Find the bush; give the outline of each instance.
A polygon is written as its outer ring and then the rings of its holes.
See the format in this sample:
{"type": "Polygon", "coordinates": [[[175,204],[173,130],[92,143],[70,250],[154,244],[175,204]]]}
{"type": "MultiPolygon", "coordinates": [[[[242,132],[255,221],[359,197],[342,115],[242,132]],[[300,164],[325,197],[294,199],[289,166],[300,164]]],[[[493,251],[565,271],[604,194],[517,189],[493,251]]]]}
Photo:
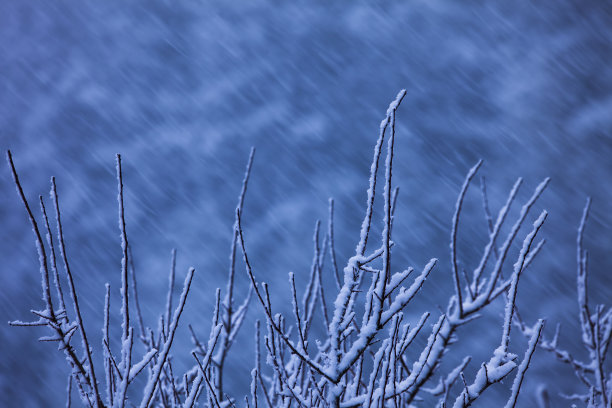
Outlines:
{"type": "MultiPolygon", "coordinates": [[[[245,406],[354,407],[402,407],[415,405],[426,393],[438,398],[437,406],[469,407],[488,387],[512,377],[506,408],[515,406],[536,348],[547,350],[571,367],[586,388],[584,395],[567,396],[592,406],[610,407],[612,396],[612,380],[604,363],[612,335],[612,312],[599,305],[592,309],[587,298],[587,255],[581,244],[590,204],[588,200],[578,231],[577,250],[578,272],[577,282],[582,340],[591,360],[585,364],[558,347],[559,330],[551,341],[543,338],[543,319],[530,325],[520,319],[516,306],[519,279],[541,250],[544,240],[535,240],[548,214],[543,210],[525,236],[509,277],[505,278],[502,271],[509,261],[509,250],[549,180],[541,181],[512,224],[507,218],[523,180],[518,179],[495,219],[490,214],[484,178],[480,186],[488,225],[488,242],[471,277],[458,265],[457,234],[466,193],[483,162],[479,162],[469,170],[458,197],[450,233],[451,276],[454,289],[444,310],[427,312],[415,321],[406,317],[403,312],[420,291],[437,262],[434,258],[417,273],[411,267],[397,272],[392,271],[392,231],[398,191],[392,184],[396,112],[407,92],[401,91],[390,105],[374,149],[364,218],[355,252],[341,272],[337,264],[334,240],[334,201],[330,200],[328,226],[321,243],[321,226],[318,222],[314,234],[314,253],[308,285],[299,299],[293,273],[288,274],[293,316],[274,313],[267,284],[259,281],[250,263],[241,217],[255,150],[250,155],[236,211],[227,286],[223,294],[217,289],[210,333],[207,339],[201,341],[190,327],[194,347],[192,368],[180,376],[173,370],[171,355],[172,345],[195,273],[193,267],[188,271],[180,297],[173,311],[174,259],[169,278],[169,291],[157,330],[144,327],[125,224],[121,156],[117,154],[118,205],[122,250],[120,351],[112,351],[110,337],[110,287],[107,283],[102,334],[102,360],[95,360],[83,322],[63,235],[60,209],[55,180],[51,179],[51,197],[55,218],[55,239],[43,199],[39,198],[42,222],[38,223],[22,189],[10,150],[7,156],[14,180],[35,234],[39,258],[44,306],[33,322],[12,321],[13,326],[46,326],[52,334],[39,340],[58,343],[70,367],[68,401],[74,385],[84,406],[107,407],[139,406],[190,407],[200,405],[217,408],[244,404],[224,387],[224,364],[253,300],[263,312],[263,322],[256,321],[254,347],[254,366],[242,369],[251,379],[251,393],[243,398],[245,406]],[[467,355],[454,369],[444,370],[443,358],[456,350],[458,328],[471,323],[499,296],[506,302],[498,347],[490,351],[490,359],[480,363],[474,379],[466,378],[464,371],[472,359],[467,355]],[[242,255],[251,286],[247,298],[237,305],[233,294],[238,250],[242,255]],[[372,231],[385,137],[387,142],[382,191],[382,233],[375,245],[372,231]],[[510,350],[510,332],[514,325],[530,340],[521,357],[510,350]],[[327,297],[322,279],[326,259],[335,278],[336,294],[332,305],[327,297]],[[144,377],[140,401],[128,397],[128,388],[138,376],[144,377]],[[503,238],[499,231],[508,223],[510,232],[503,238]],[[58,263],[62,263],[65,279],[60,278],[58,263]],[[315,330],[316,320],[323,322],[321,330],[315,330]],[[68,297],[64,292],[62,281],[68,283],[68,297]],[[71,341],[75,335],[81,340],[75,345],[71,341]]],[[[548,406],[545,388],[540,393],[541,406],[548,406]]]]}

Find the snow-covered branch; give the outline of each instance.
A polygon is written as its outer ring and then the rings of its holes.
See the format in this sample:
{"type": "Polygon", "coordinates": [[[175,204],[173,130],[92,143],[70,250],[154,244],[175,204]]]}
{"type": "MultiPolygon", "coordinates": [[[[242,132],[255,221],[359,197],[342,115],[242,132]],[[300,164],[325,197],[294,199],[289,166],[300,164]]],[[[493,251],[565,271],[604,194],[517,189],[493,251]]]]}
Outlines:
{"type": "Polygon", "coordinates": [[[468,407],[490,387],[514,376],[505,407],[515,407],[538,347],[553,353],[559,360],[569,365],[587,389],[578,398],[594,407],[608,407],[612,398],[612,378],[605,360],[612,338],[612,309],[590,305],[588,295],[588,255],[582,244],[591,201],[586,204],[577,233],[577,292],[581,340],[590,360],[583,362],[559,346],[559,333],[551,341],[543,337],[543,320],[530,327],[522,321],[518,311],[520,300],[519,282],[542,250],[545,240],[539,237],[548,213],[544,211],[536,218],[529,214],[550,181],[544,178],[517,213],[511,211],[524,180],[517,179],[500,209],[492,216],[484,176],[480,186],[484,211],[486,244],[473,264],[462,259],[463,212],[470,199],[468,191],[484,163],[480,161],[470,168],[459,190],[450,225],[450,264],[444,265],[435,258],[418,267],[396,265],[393,223],[399,198],[394,171],[396,146],[402,135],[396,134],[397,112],[407,93],[402,89],[388,107],[375,146],[366,193],[365,210],[355,250],[340,269],[341,254],[336,252],[333,199],[329,200],[327,228],[316,220],[312,241],[313,252],[306,286],[301,288],[294,272],[289,273],[287,308],[272,303],[270,289],[252,263],[247,250],[250,241],[249,220],[244,218],[245,199],[255,151],[251,149],[239,194],[231,237],[226,286],[211,293],[210,331],[203,335],[196,326],[188,325],[193,344],[188,371],[175,375],[178,366],[171,353],[194,276],[194,268],[188,270],[177,304],[174,295],[177,251],[172,251],[167,292],[152,330],[141,313],[134,259],[128,239],[121,156],[117,154],[118,215],[121,244],[120,292],[120,329],[113,340],[110,285],[106,284],[101,335],[103,375],[101,394],[65,244],[55,179],[51,180],[51,197],[55,210],[57,234],[54,240],[43,198],[39,198],[43,224],[38,224],[24,193],[10,152],[6,155],[18,194],[33,230],[40,268],[43,305],[32,322],[13,321],[14,326],[46,326],[52,333],[39,340],[58,342],[71,370],[68,393],[74,384],[85,407],[233,407],[241,400],[249,407],[410,407],[421,401],[437,401],[437,406],[468,407]],[[493,344],[491,358],[477,363],[472,356],[446,356],[459,353],[460,329],[487,313],[490,305],[500,297],[505,303],[499,346],[493,344]],[[223,381],[228,357],[248,316],[252,296],[263,320],[255,323],[254,362],[234,372],[250,384],[248,395],[236,397],[223,381]],[[421,315],[410,308],[439,268],[449,269],[440,276],[452,286],[443,306],[433,305],[421,315]],[[519,364],[511,329],[516,326],[529,339],[522,359],[519,364]],[[62,259],[70,296],[64,296],[57,258],[62,259]],[[523,243],[511,265],[512,247],[516,240],[523,243]],[[245,275],[236,274],[237,263],[244,262],[245,275]],[[75,348],[70,341],[76,335],[82,344],[75,348]],[[138,393],[127,389],[142,386],[138,393]],[[381,231],[376,238],[371,231],[381,231]]]}

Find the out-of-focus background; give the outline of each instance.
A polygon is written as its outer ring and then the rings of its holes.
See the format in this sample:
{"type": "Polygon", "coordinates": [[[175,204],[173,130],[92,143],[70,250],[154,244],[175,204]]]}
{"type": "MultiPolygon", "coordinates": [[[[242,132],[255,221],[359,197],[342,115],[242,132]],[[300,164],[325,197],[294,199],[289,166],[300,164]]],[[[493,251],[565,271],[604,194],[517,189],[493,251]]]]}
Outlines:
{"type": "MultiPolygon", "coordinates": [[[[546,207],[550,215],[541,234],[548,242],[520,284],[518,305],[527,323],[547,317],[546,337],[551,338],[556,323],[562,323],[560,344],[581,358],[575,290],[576,230],[587,195],[593,197],[592,214],[586,229],[585,246],[590,252],[590,301],[609,302],[612,297],[612,68],[612,5],[604,1],[488,2],[412,1],[369,5],[364,2],[293,1],[108,2],[4,1],[0,6],[0,146],[11,149],[28,198],[34,204],[39,193],[47,197],[50,176],[57,176],[67,244],[89,334],[98,358],[105,281],[113,286],[113,312],[118,315],[121,252],[116,212],[115,153],[123,154],[127,228],[139,279],[140,297],[147,325],[154,327],[163,308],[171,248],[178,248],[178,282],[190,265],[198,269],[175,345],[174,359],[179,369],[191,364],[188,321],[206,338],[215,290],[225,282],[235,205],[249,149],[257,149],[242,222],[256,275],[272,285],[277,310],[288,308],[287,271],[295,271],[299,286],[304,287],[312,254],[312,232],[316,219],[327,220],[327,198],[336,199],[336,246],[340,265],[353,254],[363,213],[372,148],[389,101],[404,87],[408,93],[398,113],[394,181],[401,187],[394,231],[394,270],[410,265],[420,269],[432,256],[441,259],[407,318],[414,319],[427,307],[435,312],[451,294],[448,240],[454,203],[467,170],[481,157],[494,215],[517,177],[525,178],[513,215],[544,177],[553,178],[526,226],[546,207]]],[[[43,329],[9,328],[6,321],[30,319],[30,309],[42,308],[37,258],[31,229],[6,166],[0,172],[0,322],[0,405],[7,407],[62,406],[69,369],[54,344],[36,342],[43,329]]],[[[520,406],[533,406],[536,387],[544,383],[552,395],[582,391],[571,370],[540,349],[528,374],[520,406]]],[[[501,332],[500,300],[480,322],[460,332],[453,357],[476,356],[468,379],[497,346],[501,332]]],[[[488,235],[477,182],[468,194],[459,234],[460,259],[468,271],[474,267],[488,235]]],[[[240,398],[247,392],[252,358],[252,327],[262,310],[254,302],[226,372],[231,393],[240,398]]],[[[494,406],[507,398],[507,384],[490,388],[478,406],[494,406]]],[[[249,284],[239,268],[236,298],[241,299],[249,284]]],[[[510,349],[522,356],[527,341],[516,334],[510,349]]],[[[569,406],[555,397],[553,406],[569,406]]],[[[334,294],[331,278],[326,293],[334,294]]]]}

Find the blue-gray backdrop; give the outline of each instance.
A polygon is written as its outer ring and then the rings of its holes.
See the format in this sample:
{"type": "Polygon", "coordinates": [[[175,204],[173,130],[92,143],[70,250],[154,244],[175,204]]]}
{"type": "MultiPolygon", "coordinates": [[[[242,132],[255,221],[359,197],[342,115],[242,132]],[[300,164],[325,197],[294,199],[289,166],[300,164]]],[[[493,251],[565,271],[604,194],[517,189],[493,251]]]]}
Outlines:
{"type": "MultiPolygon", "coordinates": [[[[586,197],[593,196],[593,210],[584,241],[590,252],[592,302],[609,301],[611,297],[612,196],[612,4],[607,1],[480,2],[414,1],[373,5],[365,2],[183,1],[18,1],[0,3],[0,146],[12,149],[29,200],[48,193],[49,176],[56,175],[64,214],[67,244],[90,335],[98,354],[104,282],[111,282],[116,313],[121,253],[116,212],[115,152],[124,154],[127,221],[147,324],[156,327],[155,316],[162,311],[171,248],[178,248],[179,280],[191,264],[198,270],[183,323],[191,322],[204,337],[208,329],[215,287],[224,285],[235,203],[250,146],[258,148],[243,215],[247,242],[258,277],[271,283],[279,310],[287,306],[287,271],[295,271],[302,287],[310,265],[312,229],[317,219],[326,220],[328,196],[337,199],[336,242],[340,264],[350,256],[357,241],[373,144],[388,104],[402,87],[409,91],[398,113],[395,179],[401,190],[395,226],[395,265],[422,267],[432,256],[441,259],[409,317],[444,303],[451,292],[448,239],[455,198],[467,169],[482,157],[494,213],[517,177],[524,176],[525,186],[518,198],[523,202],[543,177],[553,178],[532,218],[544,207],[551,213],[542,233],[548,242],[521,284],[518,301],[526,321],[547,317],[546,337],[550,337],[557,322],[563,323],[561,344],[580,356],[575,289],[575,232],[586,197]]],[[[42,308],[36,252],[28,220],[13,187],[7,166],[0,173],[0,322],[0,405],[10,407],[59,406],[64,403],[68,367],[53,344],[35,342],[41,330],[7,327],[8,319],[28,319],[30,309],[42,308]]],[[[570,369],[539,350],[520,403],[531,407],[536,386],[546,383],[551,393],[581,391],[570,369]]],[[[460,234],[460,256],[466,268],[473,268],[487,235],[477,187],[469,192],[460,234]]],[[[455,349],[457,359],[470,352],[482,360],[496,347],[501,328],[501,302],[473,328],[464,330],[455,349]]],[[[239,397],[246,392],[252,360],[252,327],[261,310],[254,304],[228,369],[232,391],[239,397]]],[[[179,330],[175,360],[180,367],[190,364],[188,332],[184,323],[179,330]]],[[[508,394],[503,385],[489,391],[483,404],[496,405],[508,394]]],[[[512,348],[522,356],[526,341],[516,335],[512,348]]],[[[237,292],[241,298],[248,285],[240,269],[237,292]]]]}

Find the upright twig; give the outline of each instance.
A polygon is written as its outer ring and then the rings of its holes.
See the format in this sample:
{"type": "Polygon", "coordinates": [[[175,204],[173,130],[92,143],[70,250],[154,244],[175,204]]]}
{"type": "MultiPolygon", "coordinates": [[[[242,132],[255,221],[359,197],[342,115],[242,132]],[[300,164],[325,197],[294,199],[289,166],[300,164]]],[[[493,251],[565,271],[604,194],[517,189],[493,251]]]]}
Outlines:
{"type": "Polygon", "coordinates": [[[529,341],[529,344],[523,360],[519,366],[518,371],[512,386],[511,396],[504,408],[515,408],[518,397],[524,378],[526,372],[529,366],[532,357],[534,353],[544,325],[544,321],[540,319],[533,331],[534,332],[529,341]]]}
{"type": "Polygon", "coordinates": [[[123,178],[121,162],[121,154],[116,154],[116,167],[118,187],[118,194],[117,198],[118,202],[119,220],[119,224],[121,240],[122,253],[121,268],[121,291],[122,300],[121,313],[123,318],[121,328],[122,326],[122,342],[124,342],[128,339],[130,323],[129,309],[128,276],[128,243],[126,229],[124,207],[123,182],[123,178]]]}
{"type": "Polygon", "coordinates": [[[177,307],[174,312],[169,328],[168,336],[164,342],[155,365],[153,368],[152,373],[144,389],[144,392],[140,408],[147,408],[152,398],[162,370],[167,358],[174,339],[174,337],[179,321],[181,315],[184,309],[187,296],[190,289],[195,270],[194,268],[190,268],[186,276],[182,292],[177,307]]]}
{"type": "Polygon", "coordinates": [[[471,181],[482,164],[482,160],[479,160],[475,166],[471,168],[467,175],[456,203],[451,231],[450,248],[451,252],[452,272],[453,279],[455,286],[455,294],[457,298],[457,303],[459,314],[459,318],[463,318],[463,309],[462,290],[461,290],[459,273],[457,263],[457,254],[456,245],[459,217],[467,190],[471,181]]]}
{"type": "Polygon", "coordinates": [[[128,246],[128,251],[131,274],[130,273],[131,281],[132,297],[133,297],[140,334],[140,339],[146,347],[150,349],[151,345],[146,341],[147,338],[139,300],[138,294],[138,290],[136,274],[136,269],[134,263],[134,257],[132,253],[132,246],[128,246]]]}
{"type": "Polygon", "coordinates": [[[77,323],[81,334],[84,351],[89,368],[88,376],[90,384],[93,389],[97,407],[104,407],[99,393],[97,381],[89,344],[85,330],[76,292],[73,276],[71,272],[65,247],[59,204],[59,200],[56,187],[55,178],[51,177],[51,195],[55,210],[59,247],[67,277],[77,323]]]}
{"type": "Polygon", "coordinates": [[[166,305],[166,312],[165,316],[166,324],[166,332],[168,332],[171,319],[171,314],[172,302],[174,287],[175,280],[176,258],[177,253],[176,249],[172,249],[171,256],[171,264],[169,276],[169,280],[167,296],[166,305]]]}

